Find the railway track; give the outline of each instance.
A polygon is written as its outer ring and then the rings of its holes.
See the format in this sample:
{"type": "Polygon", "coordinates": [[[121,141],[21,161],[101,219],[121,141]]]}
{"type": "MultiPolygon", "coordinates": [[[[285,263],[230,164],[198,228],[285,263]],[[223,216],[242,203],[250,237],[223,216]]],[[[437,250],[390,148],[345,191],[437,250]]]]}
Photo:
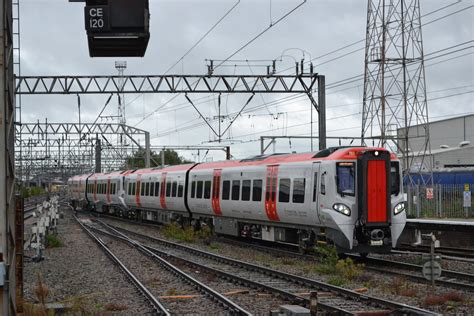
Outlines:
{"type": "MultiPolygon", "coordinates": [[[[436,253],[444,255],[444,257],[448,259],[452,258],[456,259],[457,258],[461,258],[474,259],[474,250],[466,248],[446,247],[436,248],[436,253]]],[[[430,246],[424,245],[413,246],[407,245],[403,245],[400,247],[396,250],[411,252],[424,253],[430,253],[430,246]]]]}
{"type": "MultiPolygon", "coordinates": [[[[350,254],[345,254],[345,256],[365,264],[365,268],[376,272],[404,277],[406,279],[422,283],[430,283],[422,275],[422,266],[419,265],[371,257],[362,258],[358,255],[350,254]]],[[[451,288],[470,291],[474,291],[474,275],[450,270],[443,270],[442,275],[436,282],[437,284],[451,288]]],[[[295,257],[296,256],[305,260],[315,260],[315,256],[301,254],[296,250],[289,250],[288,245],[286,250],[278,249],[274,247],[269,247],[260,245],[253,243],[251,246],[262,251],[283,255],[295,257]]],[[[237,240],[224,238],[224,242],[229,242],[241,246],[248,246],[248,243],[244,243],[237,240]]]]}
{"type": "Polygon", "coordinates": [[[415,307],[361,294],[353,291],[314,280],[278,271],[261,266],[229,258],[166,240],[148,236],[106,224],[98,221],[112,230],[119,231],[128,236],[132,236],[138,241],[147,243],[146,248],[154,253],[171,260],[181,262],[198,269],[206,271],[235,282],[264,290],[264,291],[282,296],[296,304],[308,307],[310,302],[307,296],[310,292],[319,291],[318,308],[326,312],[347,315],[356,315],[364,313],[397,314],[417,314],[430,315],[436,313],[415,307]]]}
{"type": "MultiPolygon", "coordinates": [[[[188,298],[184,301],[180,301],[178,305],[172,305],[168,302],[164,301],[159,301],[153,294],[158,292],[162,293],[167,288],[174,291],[179,283],[184,283],[185,287],[203,294],[198,296],[200,301],[198,303],[201,307],[214,313],[230,315],[250,315],[250,313],[223,295],[217,292],[169,262],[154,253],[139,243],[118,232],[110,232],[103,230],[103,226],[99,227],[95,227],[90,224],[80,224],[87,229],[105,235],[109,242],[105,245],[110,253],[113,251],[115,256],[120,252],[121,246],[111,244],[110,240],[119,240],[127,244],[132,248],[137,255],[145,257],[144,263],[151,260],[157,263],[160,268],[159,270],[154,269],[152,275],[158,275],[161,281],[169,281],[161,285],[159,290],[146,288],[142,283],[141,291],[145,293],[148,291],[147,297],[152,299],[152,303],[155,308],[160,314],[167,315],[171,312],[175,313],[174,309],[179,306],[180,311],[186,310],[186,312],[196,312],[196,303],[188,298]],[[162,306],[156,306],[157,301],[162,306]]],[[[149,268],[140,267],[135,266],[135,271],[141,271],[134,275],[134,279],[139,282],[145,278],[146,274],[144,271],[148,269],[148,273],[150,272],[149,268]]],[[[122,258],[130,255],[122,255],[122,258]]],[[[135,264],[129,262],[132,267],[135,264]]],[[[120,264],[125,267],[125,263],[120,264]]],[[[131,273],[134,272],[127,270],[131,273]]]]}

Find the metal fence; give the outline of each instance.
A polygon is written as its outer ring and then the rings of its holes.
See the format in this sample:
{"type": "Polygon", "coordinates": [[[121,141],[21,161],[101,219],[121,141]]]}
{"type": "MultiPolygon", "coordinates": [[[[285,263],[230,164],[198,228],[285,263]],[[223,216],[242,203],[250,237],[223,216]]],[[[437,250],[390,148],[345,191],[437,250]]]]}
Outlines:
{"type": "MultiPolygon", "coordinates": [[[[437,184],[432,186],[418,185],[419,184],[405,186],[404,190],[407,195],[407,202],[408,206],[407,211],[407,216],[410,218],[474,218],[474,199],[471,199],[471,203],[470,207],[464,207],[465,195],[465,185],[459,184],[437,184]]],[[[474,188],[474,184],[470,183],[469,187],[470,191],[474,188]]]]}

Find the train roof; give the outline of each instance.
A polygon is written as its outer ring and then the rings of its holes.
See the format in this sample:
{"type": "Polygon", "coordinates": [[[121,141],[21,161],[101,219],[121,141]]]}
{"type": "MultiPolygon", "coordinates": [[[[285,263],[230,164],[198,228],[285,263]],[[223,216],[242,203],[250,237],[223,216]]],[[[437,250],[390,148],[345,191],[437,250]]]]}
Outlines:
{"type": "MultiPolygon", "coordinates": [[[[299,153],[279,153],[264,155],[259,155],[239,160],[229,160],[196,164],[195,163],[169,166],[161,167],[116,171],[109,173],[92,174],[93,177],[110,176],[119,176],[151,174],[157,173],[186,171],[194,167],[193,170],[200,170],[239,167],[246,166],[254,166],[280,164],[300,162],[336,160],[355,160],[359,154],[368,150],[388,151],[385,148],[378,147],[342,146],[344,147],[331,147],[317,152],[299,153]]],[[[391,159],[396,160],[397,158],[395,154],[391,153],[391,159]]]]}
{"type": "MultiPolygon", "coordinates": [[[[386,151],[386,149],[377,147],[332,147],[321,151],[296,154],[284,154],[280,153],[267,155],[261,155],[239,160],[211,162],[197,165],[194,169],[198,170],[203,169],[212,169],[229,167],[252,166],[265,165],[280,164],[300,162],[315,161],[340,160],[355,160],[360,153],[369,150],[373,150],[386,151]]],[[[392,152],[391,157],[392,160],[397,159],[396,157],[392,152]]]]}

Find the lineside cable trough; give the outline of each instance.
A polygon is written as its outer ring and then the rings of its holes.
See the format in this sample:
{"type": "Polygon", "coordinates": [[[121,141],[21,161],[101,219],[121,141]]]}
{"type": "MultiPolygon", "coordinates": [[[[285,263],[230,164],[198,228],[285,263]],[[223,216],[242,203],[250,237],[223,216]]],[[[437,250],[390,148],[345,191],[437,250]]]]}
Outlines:
{"type": "Polygon", "coordinates": [[[24,248],[27,249],[35,249],[36,251],[35,256],[31,258],[33,262],[39,262],[44,260],[43,251],[46,248],[48,241],[47,235],[57,235],[57,227],[60,216],[59,211],[59,196],[53,196],[49,200],[43,201],[43,203],[37,206],[36,210],[33,213],[33,217],[37,219],[35,224],[31,228],[31,234],[29,238],[25,243],[24,248]]]}

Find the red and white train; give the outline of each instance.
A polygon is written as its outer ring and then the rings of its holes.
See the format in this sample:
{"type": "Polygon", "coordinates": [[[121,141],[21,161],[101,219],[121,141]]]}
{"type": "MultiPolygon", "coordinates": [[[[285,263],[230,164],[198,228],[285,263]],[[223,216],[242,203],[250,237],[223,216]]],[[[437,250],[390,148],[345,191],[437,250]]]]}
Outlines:
{"type": "Polygon", "coordinates": [[[189,164],[157,168],[130,170],[107,173],[80,175],[70,178],[68,184],[73,203],[93,208],[97,211],[132,217],[142,220],[166,223],[173,221],[205,223],[213,228],[215,233],[236,236],[243,236],[278,242],[297,243],[302,247],[308,247],[320,240],[329,241],[335,244],[340,251],[365,253],[374,252],[386,252],[396,245],[406,223],[405,204],[399,163],[395,155],[382,148],[356,147],[335,147],[312,153],[263,155],[237,161],[227,161],[189,164]]]}

